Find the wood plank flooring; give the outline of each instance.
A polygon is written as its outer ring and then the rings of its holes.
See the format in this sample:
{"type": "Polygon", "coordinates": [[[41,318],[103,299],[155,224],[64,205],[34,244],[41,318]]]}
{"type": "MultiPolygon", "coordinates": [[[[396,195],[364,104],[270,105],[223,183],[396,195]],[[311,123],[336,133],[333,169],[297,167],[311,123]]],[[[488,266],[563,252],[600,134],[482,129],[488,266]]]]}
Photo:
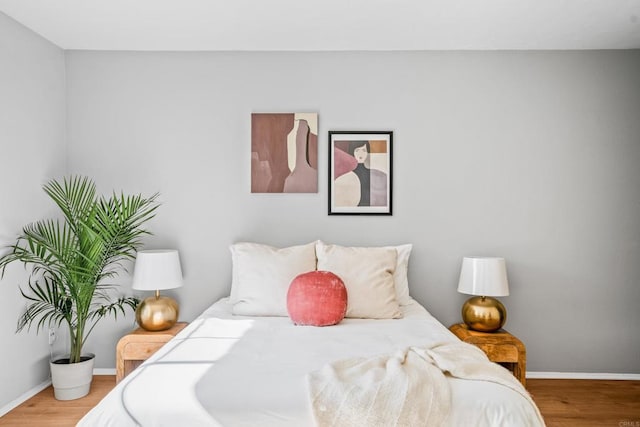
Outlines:
{"type": "Polygon", "coordinates": [[[584,427],[594,426],[629,427],[640,427],[640,381],[579,380],[535,379],[527,379],[527,388],[537,404],[549,427],[579,426],[584,427]]]}
{"type": "MultiPolygon", "coordinates": [[[[640,427],[640,381],[569,380],[555,380],[527,379],[527,388],[540,408],[548,427],[583,426],[640,427]]],[[[53,396],[53,389],[49,387],[0,418],[0,426],[74,426],[78,420],[102,399],[115,385],[115,376],[95,376],[90,394],[86,398],[70,401],[56,401],[53,396]]]]}
{"type": "Polygon", "coordinates": [[[50,426],[60,427],[73,426],[111,390],[115,385],[115,375],[94,376],[90,394],[80,399],[65,401],[55,400],[52,386],[50,386],[0,418],[0,426],[50,426]]]}

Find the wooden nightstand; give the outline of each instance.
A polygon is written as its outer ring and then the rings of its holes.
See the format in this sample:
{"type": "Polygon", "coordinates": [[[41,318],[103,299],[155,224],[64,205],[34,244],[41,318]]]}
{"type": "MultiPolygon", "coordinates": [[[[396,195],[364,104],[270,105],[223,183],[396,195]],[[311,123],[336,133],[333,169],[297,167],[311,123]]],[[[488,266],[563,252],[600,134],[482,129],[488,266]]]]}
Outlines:
{"type": "Polygon", "coordinates": [[[503,329],[492,333],[487,333],[470,330],[464,323],[452,325],[449,329],[461,340],[465,342],[476,346],[483,350],[491,361],[498,363],[511,371],[516,378],[525,386],[526,384],[526,349],[523,343],[519,339],[503,329]]]}
{"type": "Polygon", "coordinates": [[[138,328],[120,339],[117,345],[116,356],[116,383],[120,382],[123,378],[127,375],[158,350],[179,332],[186,327],[188,323],[182,322],[178,322],[171,328],[164,331],[153,332],[138,328]]]}

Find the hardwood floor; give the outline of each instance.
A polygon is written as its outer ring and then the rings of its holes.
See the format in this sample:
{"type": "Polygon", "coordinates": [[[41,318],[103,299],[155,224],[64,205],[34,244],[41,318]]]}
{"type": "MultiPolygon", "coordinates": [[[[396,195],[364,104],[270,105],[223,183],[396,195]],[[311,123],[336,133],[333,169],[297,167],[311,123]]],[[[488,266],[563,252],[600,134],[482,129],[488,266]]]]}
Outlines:
{"type": "MultiPolygon", "coordinates": [[[[548,427],[583,426],[640,427],[640,381],[570,380],[555,380],[527,379],[527,388],[540,408],[548,427]]],[[[72,426],[115,386],[115,376],[95,376],[90,394],[86,398],[70,401],[58,401],[54,399],[51,386],[0,418],[0,426],[72,426]]]]}
{"type": "Polygon", "coordinates": [[[90,394],[78,400],[64,401],[55,400],[51,386],[31,398],[0,418],[0,426],[54,426],[58,427],[73,426],[115,386],[115,375],[94,376],[90,394]]]}
{"type": "Polygon", "coordinates": [[[640,381],[579,380],[561,380],[527,379],[527,388],[537,404],[549,427],[582,426],[640,427],[640,381]]]}

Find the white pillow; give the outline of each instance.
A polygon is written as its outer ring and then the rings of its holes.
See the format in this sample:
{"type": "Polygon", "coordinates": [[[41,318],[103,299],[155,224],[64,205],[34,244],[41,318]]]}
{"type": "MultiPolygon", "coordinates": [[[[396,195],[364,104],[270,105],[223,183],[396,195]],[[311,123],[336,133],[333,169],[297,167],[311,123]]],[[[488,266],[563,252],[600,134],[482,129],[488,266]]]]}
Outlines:
{"type": "Polygon", "coordinates": [[[393,246],[387,248],[394,248],[397,252],[397,262],[394,276],[394,280],[397,299],[399,304],[402,306],[408,305],[411,300],[409,292],[408,279],[408,269],[409,259],[412,249],[412,244],[403,244],[405,245],[393,246]]]}
{"type": "Polygon", "coordinates": [[[396,296],[393,276],[395,271],[397,260],[397,251],[393,248],[384,248],[344,247],[336,245],[327,245],[319,241],[315,248],[318,260],[317,270],[331,271],[342,279],[347,289],[347,312],[345,317],[358,318],[373,318],[377,319],[398,318],[402,316],[396,296]]]}
{"type": "Polygon", "coordinates": [[[268,316],[288,316],[286,305],[286,296],[290,283],[296,276],[316,269],[315,241],[308,244],[280,249],[258,243],[236,243],[230,247],[232,255],[233,273],[230,301],[233,305],[232,313],[239,315],[268,316]]]}
{"type": "MultiPolygon", "coordinates": [[[[404,245],[392,246],[385,246],[385,248],[395,249],[397,252],[397,261],[394,274],[394,279],[397,301],[401,306],[405,306],[409,304],[411,300],[408,281],[408,266],[413,244],[402,244],[404,245]]],[[[318,245],[320,244],[327,245],[319,240],[318,245]]]]}

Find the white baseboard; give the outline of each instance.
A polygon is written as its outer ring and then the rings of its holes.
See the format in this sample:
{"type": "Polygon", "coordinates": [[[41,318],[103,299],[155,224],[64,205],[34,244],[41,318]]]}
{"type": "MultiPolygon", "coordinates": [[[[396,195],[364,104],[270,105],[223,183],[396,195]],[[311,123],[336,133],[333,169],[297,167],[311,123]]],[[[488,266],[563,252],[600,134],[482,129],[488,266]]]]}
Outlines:
{"type": "Polygon", "coordinates": [[[535,379],[578,379],[601,380],[640,380],[640,374],[624,373],[592,373],[570,372],[549,372],[527,371],[526,374],[526,378],[535,379]]]}
{"type": "Polygon", "coordinates": [[[2,407],[0,407],[0,417],[4,416],[7,413],[21,404],[46,388],[52,384],[50,379],[32,388],[19,396],[2,407]]]}
{"type": "Polygon", "coordinates": [[[116,369],[114,368],[94,368],[93,373],[95,375],[116,375],[116,369]]]}

